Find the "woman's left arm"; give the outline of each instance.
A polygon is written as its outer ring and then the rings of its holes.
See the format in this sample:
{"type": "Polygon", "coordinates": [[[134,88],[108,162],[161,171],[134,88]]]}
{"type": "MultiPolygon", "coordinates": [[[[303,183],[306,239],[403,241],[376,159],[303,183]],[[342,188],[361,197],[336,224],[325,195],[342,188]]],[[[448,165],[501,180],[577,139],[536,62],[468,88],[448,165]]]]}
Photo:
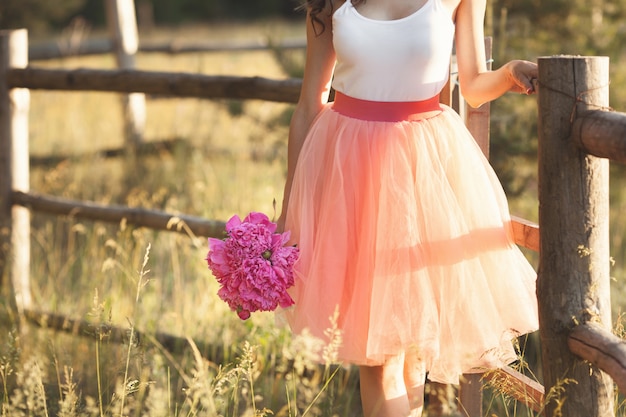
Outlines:
{"type": "Polygon", "coordinates": [[[486,4],[486,0],[461,0],[456,13],[456,51],[461,91],[466,101],[473,107],[477,107],[484,103],[495,99],[509,91],[520,93],[530,94],[534,92],[533,79],[537,78],[537,67],[535,63],[522,60],[515,60],[508,62],[498,69],[493,71],[487,69],[484,44],[484,20],[486,4]]]}

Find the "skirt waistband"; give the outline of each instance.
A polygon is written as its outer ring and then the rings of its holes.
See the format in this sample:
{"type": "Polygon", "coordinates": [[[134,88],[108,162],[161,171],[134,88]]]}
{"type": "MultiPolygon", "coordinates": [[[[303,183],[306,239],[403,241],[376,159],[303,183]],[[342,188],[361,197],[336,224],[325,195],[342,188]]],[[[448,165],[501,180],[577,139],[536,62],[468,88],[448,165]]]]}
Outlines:
{"type": "Polygon", "coordinates": [[[439,101],[439,95],[426,100],[405,102],[385,102],[364,100],[351,97],[339,92],[335,92],[335,99],[332,106],[332,109],[343,115],[354,118],[371,121],[392,122],[418,120],[424,119],[423,114],[427,112],[443,111],[439,101]]]}

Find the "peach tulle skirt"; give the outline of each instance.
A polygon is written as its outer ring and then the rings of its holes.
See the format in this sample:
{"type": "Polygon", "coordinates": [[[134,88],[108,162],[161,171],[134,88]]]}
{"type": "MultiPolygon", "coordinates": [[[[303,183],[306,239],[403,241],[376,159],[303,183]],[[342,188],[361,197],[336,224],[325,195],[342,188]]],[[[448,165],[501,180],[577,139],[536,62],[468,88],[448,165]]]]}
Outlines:
{"type": "Polygon", "coordinates": [[[299,245],[301,255],[296,267],[296,281],[290,292],[296,304],[280,312],[296,333],[308,328],[312,334],[323,339],[333,313],[338,309],[338,323],[343,335],[338,360],[359,365],[378,365],[408,349],[416,350],[426,363],[430,380],[458,384],[459,374],[503,366],[517,358],[512,342],[515,336],[536,330],[538,326],[535,286],[536,274],[512,240],[508,205],[500,183],[486,159],[458,115],[445,106],[425,119],[404,115],[387,117],[384,105],[380,117],[361,111],[344,97],[338,97],[337,105],[328,105],[313,123],[298,160],[287,213],[286,229],[292,231],[292,242],[299,245]]]}

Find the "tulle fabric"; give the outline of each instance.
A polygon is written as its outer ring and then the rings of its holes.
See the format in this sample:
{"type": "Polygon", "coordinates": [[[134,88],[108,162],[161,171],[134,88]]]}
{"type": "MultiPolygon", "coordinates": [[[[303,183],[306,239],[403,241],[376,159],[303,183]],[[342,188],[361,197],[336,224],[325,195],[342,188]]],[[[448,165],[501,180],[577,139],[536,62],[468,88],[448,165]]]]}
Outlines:
{"type": "Polygon", "coordinates": [[[342,337],[338,361],[360,365],[378,365],[408,349],[416,350],[427,365],[430,380],[447,383],[458,383],[460,374],[503,366],[518,358],[511,342],[515,336],[536,330],[538,326],[535,286],[536,274],[512,240],[507,202],[498,179],[458,115],[448,107],[433,117],[417,121],[385,122],[362,120],[340,114],[329,105],[317,117],[301,150],[293,182],[285,228],[292,231],[292,242],[298,244],[301,256],[296,265],[296,283],[289,291],[296,304],[280,312],[296,333],[306,329],[322,339],[336,308],[342,337]]]}

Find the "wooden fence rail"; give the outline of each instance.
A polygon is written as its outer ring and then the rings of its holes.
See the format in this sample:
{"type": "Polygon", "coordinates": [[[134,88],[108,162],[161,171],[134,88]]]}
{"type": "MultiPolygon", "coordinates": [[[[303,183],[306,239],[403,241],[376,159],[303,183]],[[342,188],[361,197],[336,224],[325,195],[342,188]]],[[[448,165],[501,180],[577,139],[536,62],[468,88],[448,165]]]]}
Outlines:
{"type": "MultiPolygon", "coordinates": [[[[63,315],[26,309],[23,312],[24,318],[34,325],[44,329],[48,329],[77,336],[119,344],[128,344],[130,340],[129,327],[119,327],[107,322],[97,322],[70,318],[63,315]]],[[[160,332],[150,334],[134,329],[132,343],[136,345],[152,345],[156,344],[163,349],[171,353],[179,353],[185,350],[189,345],[188,339],[160,332]]],[[[215,363],[223,363],[227,353],[223,346],[206,344],[201,341],[194,341],[194,343],[207,358],[215,363]]]]}
{"type": "Polygon", "coordinates": [[[225,222],[181,214],[166,213],[161,211],[110,205],[102,205],[91,202],[72,200],[37,194],[33,192],[26,193],[15,191],[11,195],[13,204],[25,207],[33,211],[82,219],[112,223],[119,223],[124,221],[131,225],[165,231],[174,231],[187,234],[191,236],[214,237],[222,237],[225,229],[225,222]]]}
{"type": "Polygon", "coordinates": [[[156,95],[213,99],[257,99],[275,102],[295,103],[298,99],[301,85],[301,79],[276,80],[260,77],[213,76],[197,74],[131,70],[104,70],[86,69],[62,70],[27,68],[12,68],[7,71],[6,79],[9,88],[18,88],[57,90],[118,92],[126,93],[137,92],[156,95]]]}
{"type": "Polygon", "coordinates": [[[593,322],[588,322],[576,326],[572,329],[568,337],[568,345],[571,351],[575,354],[595,365],[609,374],[617,384],[621,393],[626,395],[626,344],[622,339],[611,332],[606,330],[605,327],[593,322]]]}
{"type": "MultiPolygon", "coordinates": [[[[288,39],[275,42],[270,40],[263,42],[222,42],[218,43],[202,42],[184,42],[180,41],[159,43],[153,42],[140,42],[138,51],[144,53],[162,53],[171,54],[194,53],[234,52],[255,51],[260,51],[276,49],[283,50],[300,50],[305,48],[307,42],[302,39],[288,39]]],[[[34,61],[56,59],[73,56],[81,56],[107,54],[114,52],[114,43],[109,39],[95,39],[75,44],[68,42],[50,42],[33,45],[29,48],[29,60],[34,61]]]]}
{"type": "Polygon", "coordinates": [[[605,110],[591,110],[582,113],[576,117],[572,127],[572,141],[588,154],[602,158],[606,158],[617,162],[626,163],[626,114],[622,113],[605,110]]]}
{"type": "Polygon", "coordinates": [[[540,238],[539,225],[526,219],[520,218],[516,216],[512,216],[512,225],[515,242],[518,245],[536,252],[539,252],[540,248],[540,238]]]}

